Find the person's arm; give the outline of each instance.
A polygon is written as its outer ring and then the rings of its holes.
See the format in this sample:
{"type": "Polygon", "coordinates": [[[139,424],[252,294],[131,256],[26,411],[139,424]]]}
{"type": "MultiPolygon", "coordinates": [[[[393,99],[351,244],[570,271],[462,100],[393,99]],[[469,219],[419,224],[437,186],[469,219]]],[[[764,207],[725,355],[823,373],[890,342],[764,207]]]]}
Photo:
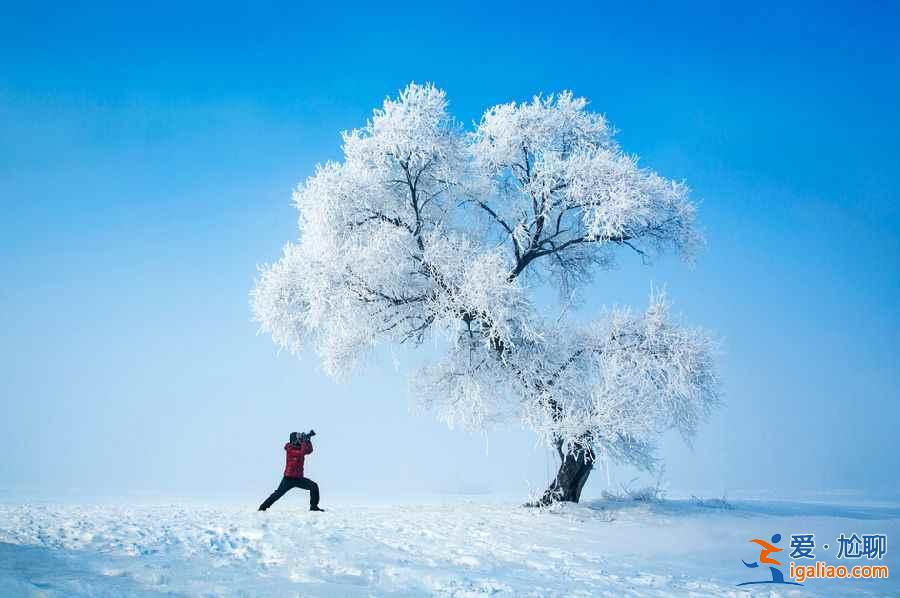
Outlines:
{"type": "Polygon", "coordinates": [[[304,437],[301,441],[300,446],[301,454],[305,456],[313,452],[313,447],[311,441],[308,437],[304,437]]]}

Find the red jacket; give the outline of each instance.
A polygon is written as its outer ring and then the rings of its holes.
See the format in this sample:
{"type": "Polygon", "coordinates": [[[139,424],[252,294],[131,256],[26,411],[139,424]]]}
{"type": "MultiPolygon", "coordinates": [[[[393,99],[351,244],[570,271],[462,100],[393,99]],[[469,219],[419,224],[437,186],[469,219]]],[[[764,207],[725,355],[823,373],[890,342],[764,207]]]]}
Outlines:
{"type": "Polygon", "coordinates": [[[307,439],[302,439],[298,446],[287,443],[284,447],[286,454],[286,466],[284,472],[284,477],[299,478],[304,477],[304,464],[305,456],[313,452],[313,448],[311,442],[307,439]]]}

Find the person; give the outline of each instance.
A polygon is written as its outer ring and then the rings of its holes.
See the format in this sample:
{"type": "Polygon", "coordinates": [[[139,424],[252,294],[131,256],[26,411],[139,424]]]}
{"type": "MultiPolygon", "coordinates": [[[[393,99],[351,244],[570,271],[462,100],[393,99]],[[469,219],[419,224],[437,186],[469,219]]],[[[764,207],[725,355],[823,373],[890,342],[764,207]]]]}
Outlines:
{"type": "Polygon", "coordinates": [[[320,498],[319,488],[316,482],[304,477],[304,465],[305,457],[313,452],[311,438],[316,432],[312,430],[308,433],[291,432],[289,441],[284,447],[286,454],[286,464],[283,477],[278,487],[259,507],[258,511],[265,511],[292,488],[301,488],[310,491],[310,511],[325,511],[318,506],[320,498]]]}

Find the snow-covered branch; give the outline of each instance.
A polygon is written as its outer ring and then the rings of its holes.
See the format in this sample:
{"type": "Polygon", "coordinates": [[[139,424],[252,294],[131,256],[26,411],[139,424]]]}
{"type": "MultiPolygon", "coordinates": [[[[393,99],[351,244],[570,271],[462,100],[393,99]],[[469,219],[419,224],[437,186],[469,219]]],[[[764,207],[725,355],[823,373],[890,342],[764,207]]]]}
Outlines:
{"type": "Polygon", "coordinates": [[[517,276],[539,258],[544,267],[567,281],[586,278],[592,265],[610,263],[608,251],[617,246],[630,248],[645,258],[668,248],[689,258],[702,239],[694,227],[695,211],[685,184],[668,180],[651,171],[638,166],[638,158],[624,153],[612,139],[612,133],[604,117],[585,110],[588,102],[565,91],[557,96],[535,97],[531,102],[499,105],[488,110],[470,139],[473,156],[483,175],[494,181],[491,199],[480,203],[483,210],[510,235],[516,262],[512,276],[517,276]]]}

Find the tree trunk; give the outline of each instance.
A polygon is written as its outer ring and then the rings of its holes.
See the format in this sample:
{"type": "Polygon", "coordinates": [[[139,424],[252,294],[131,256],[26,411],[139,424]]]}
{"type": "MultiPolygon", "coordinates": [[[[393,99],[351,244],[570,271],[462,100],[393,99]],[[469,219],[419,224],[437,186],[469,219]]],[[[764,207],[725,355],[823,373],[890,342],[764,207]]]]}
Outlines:
{"type": "Polygon", "coordinates": [[[595,455],[593,451],[589,448],[578,447],[568,454],[564,454],[562,448],[562,441],[557,441],[556,446],[561,462],[558,472],[554,480],[545,491],[541,499],[535,503],[531,503],[527,506],[546,506],[559,501],[568,502],[579,502],[582,490],[592,469],[595,455]]]}

